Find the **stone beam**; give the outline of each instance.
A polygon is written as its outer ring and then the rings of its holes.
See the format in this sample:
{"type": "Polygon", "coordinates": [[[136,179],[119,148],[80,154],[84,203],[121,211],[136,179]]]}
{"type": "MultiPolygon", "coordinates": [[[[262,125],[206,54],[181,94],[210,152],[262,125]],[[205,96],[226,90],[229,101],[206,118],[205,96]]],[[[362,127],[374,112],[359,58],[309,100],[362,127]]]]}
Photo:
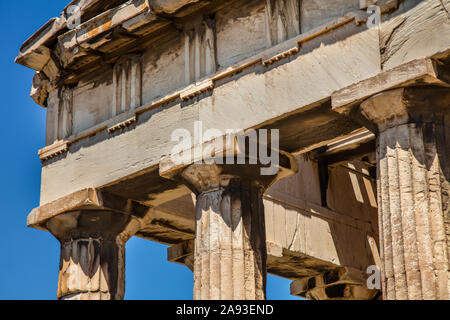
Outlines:
{"type": "MultiPolygon", "coordinates": [[[[150,170],[149,167],[157,166],[162,156],[168,153],[175,144],[170,141],[170,132],[181,127],[189,129],[193,127],[195,119],[203,122],[205,131],[209,128],[224,129],[245,129],[259,127],[280,129],[280,143],[284,143],[290,152],[297,152],[312,146],[317,147],[343,137],[361,127],[330,110],[329,97],[333,91],[378,72],[377,59],[370,53],[378,38],[375,33],[370,32],[364,35],[357,35],[345,41],[348,45],[332,45],[321,48],[285,65],[282,70],[272,69],[266,70],[263,77],[255,73],[244,73],[242,77],[236,80],[239,86],[235,88],[232,81],[215,87],[212,98],[205,93],[199,98],[182,103],[180,96],[182,91],[160,99],[150,106],[143,106],[125,113],[118,119],[111,119],[90,129],[67,138],[68,152],[57,159],[58,165],[52,161],[44,164],[43,173],[43,191],[41,200],[45,203],[70,192],[88,186],[111,186],[113,182],[122,183],[128,179],[132,180],[150,170]],[[50,182],[55,174],[65,166],[73,166],[77,176],[67,180],[73,182],[55,191],[50,182]],[[116,132],[112,136],[105,128],[113,126],[114,121],[120,123],[137,115],[137,121],[129,127],[116,132]],[[358,65],[353,64],[356,52],[367,49],[367,60],[358,65]],[[88,169],[93,167],[108,170],[93,181],[88,169]],[[110,166],[105,167],[101,165],[102,161],[96,150],[100,145],[105,158],[109,159],[110,166]],[[352,72],[345,72],[334,61],[346,57],[346,67],[351,68],[352,72]],[[232,115],[238,113],[254,113],[255,117],[243,118],[238,121],[232,115]],[[76,157],[76,150],[87,143],[82,158],[76,157]],[[129,166],[125,154],[136,160],[136,166],[129,166]],[[159,141],[158,149],[150,142],[159,141]],[[144,141],[139,146],[130,141],[144,141]],[[270,108],[274,105],[280,106],[275,111],[270,108]],[[248,98],[256,96],[262,98],[254,100],[248,98]],[[330,57],[330,61],[323,60],[324,56],[330,57]],[[260,110],[256,114],[251,110],[260,110]],[[299,133],[297,128],[304,128],[299,133]],[[268,80],[272,85],[266,86],[268,80]],[[214,116],[210,113],[216,109],[214,116]],[[155,131],[159,127],[165,129],[155,131]],[[155,137],[151,141],[148,136],[155,137]],[[89,168],[84,167],[89,163],[89,168]]],[[[256,71],[264,67],[252,64],[256,71]]]]}
{"type": "Polygon", "coordinates": [[[189,240],[180,243],[176,245],[172,246],[167,249],[167,260],[171,262],[177,263],[182,265],[186,265],[191,271],[194,271],[194,246],[195,244],[193,240],[189,240]]]}
{"type": "Polygon", "coordinates": [[[346,161],[351,161],[355,159],[360,159],[364,157],[368,157],[373,158],[375,153],[376,146],[375,145],[375,135],[367,129],[363,129],[350,136],[328,144],[324,147],[318,148],[308,153],[308,156],[315,160],[328,165],[346,161]]]}
{"type": "MultiPolygon", "coordinates": [[[[295,37],[224,68],[194,84],[194,88],[169,88],[166,93],[143,102],[142,106],[106,120],[101,115],[99,122],[86,129],[85,124],[77,131],[59,141],[54,141],[55,134],[50,134],[49,144],[41,154],[45,162],[42,172],[42,203],[46,203],[83,188],[124,186],[126,180],[132,185],[140,184],[149,171],[158,167],[160,158],[169,153],[175,144],[170,138],[170,133],[181,127],[191,129],[195,120],[203,121],[205,128],[229,129],[237,126],[241,129],[256,128],[280,128],[280,148],[292,153],[311,151],[353,134],[362,126],[330,109],[330,98],[335,91],[339,92],[331,100],[336,101],[343,88],[366,81],[377,76],[385,77],[389,87],[406,84],[411,78],[408,74],[416,75],[416,79],[430,77],[435,80],[445,82],[440,70],[449,46],[440,40],[414,57],[407,55],[412,59],[428,56],[435,61],[421,62],[415,66],[419,69],[404,70],[407,79],[400,80],[387,76],[394,68],[381,72],[379,30],[366,30],[348,23],[357,20],[357,15],[349,14],[307,31],[295,37]],[[329,32],[331,36],[344,25],[351,29],[351,35],[310,51],[302,50],[312,39],[319,39],[329,32]],[[62,187],[51,182],[63,172],[68,176],[67,183],[62,187]],[[236,119],[235,114],[252,114],[252,117],[236,119]],[[102,171],[93,175],[91,168],[102,171]],[[108,166],[103,165],[104,159],[108,159],[108,166]],[[128,163],[130,158],[135,159],[133,164],[128,163]],[[83,148],[83,153],[79,155],[77,151],[83,148]],[[132,141],[142,141],[139,145],[132,141]],[[296,53],[292,48],[300,49],[296,53]]],[[[418,34],[432,33],[433,25],[426,24],[423,12],[445,18],[445,13],[439,7],[439,1],[426,0],[401,15],[415,21],[417,26],[423,27],[418,34]]],[[[53,133],[59,129],[55,126],[58,103],[57,92],[51,91],[53,110],[49,110],[48,132],[53,133]]],[[[128,198],[150,200],[157,196],[153,193],[144,194],[129,187],[126,192],[135,193],[128,198]]],[[[41,102],[46,90],[37,89],[37,100],[41,102]]],[[[109,96],[99,91],[95,91],[96,96],[109,96]]],[[[373,93],[373,89],[369,89],[361,98],[373,93]]],[[[89,96],[85,98],[80,97],[83,107],[89,96]]],[[[388,87],[378,83],[379,91],[388,87]]],[[[101,101],[98,105],[98,110],[104,110],[101,101]]],[[[396,61],[402,65],[409,60],[396,61]]]]}

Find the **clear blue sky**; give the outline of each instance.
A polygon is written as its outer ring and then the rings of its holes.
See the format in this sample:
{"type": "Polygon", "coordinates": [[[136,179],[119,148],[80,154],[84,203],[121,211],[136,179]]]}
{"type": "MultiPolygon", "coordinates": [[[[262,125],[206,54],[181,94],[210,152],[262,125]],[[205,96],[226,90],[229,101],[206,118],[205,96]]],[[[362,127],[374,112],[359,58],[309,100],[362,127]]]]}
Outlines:
{"type": "MultiPolygon", "coordinates": [[[[29,96],[33,71],[14,63],[14,59],[22,43],[52,17],[58,16],[69,0],[10,1],[0,0],[0,11],[2,15],[0,22],[1,49],[0,54],[0,104],[2,117],[0,127],[0,227],[0,299],[55,299],[58,277],[59,255],[59,243],[51,234],[26,227],[26,216],[35,207],[39,205],[40,179],[40,162],[36,152],[44,146],[45,117],[46,113],[45,109],[36,105],[29,96]]],[[[166,255],[166,246],[134,237],[127,243],[126,262],[126,299],[192,299],[193,275],[188,268],[167,262],[166,255]]],[[[268,276],[268,299],[296,299],[288,294],[290,281],[273,276],[268,276]]]]}

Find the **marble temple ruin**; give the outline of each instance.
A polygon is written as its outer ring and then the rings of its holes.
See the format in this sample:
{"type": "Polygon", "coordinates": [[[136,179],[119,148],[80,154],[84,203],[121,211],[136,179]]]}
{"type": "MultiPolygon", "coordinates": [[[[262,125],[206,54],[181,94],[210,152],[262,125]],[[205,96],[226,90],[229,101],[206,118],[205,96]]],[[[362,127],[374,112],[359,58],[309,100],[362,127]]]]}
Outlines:
{"type": "Polygon", "coordinates": [[[290,294],[311,299],[450,299],[450,0],[75,0],[24,43],[15,62],[35,70],[30,97],[47,111],[45,146],[39,152],[42,168],[40,205],[28,215],[27,226],[50,232],[62,244],[57,299],[123,299],[125,288],[125,243],[134,236],[168,245],[167,260],[191,268],[194,278],[194,299],[265,299],[267,272],[291,280],[290,294]],[[194,138],[189,148],[178,148],[177,133],[188,131],[194,138]],[[252,152],[252,140],[258,149],[277,156],[275,166],[252,152]],[[224,133],[208,137],[205,132],[224,133]],[[187,155],[182,162],[173,159],[187,155]],[[276,169],[263,175],[264,169],[276,169]],[[243,136],[244,144],[235,143],[243,136]]]}

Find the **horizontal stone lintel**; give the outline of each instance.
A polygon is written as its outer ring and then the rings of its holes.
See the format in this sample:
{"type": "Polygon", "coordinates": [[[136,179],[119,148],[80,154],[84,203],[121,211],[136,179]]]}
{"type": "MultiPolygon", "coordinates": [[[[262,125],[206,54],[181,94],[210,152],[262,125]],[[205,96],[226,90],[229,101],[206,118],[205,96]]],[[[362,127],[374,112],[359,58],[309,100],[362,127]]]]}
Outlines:
{"type": "Polygon", "coordinates": [[[324,147],[313,151],[311,155],[313,159],[319,159],[324,157],[328,155],[337,153],[358,148],[362,144],[371,141],[375,140],[375,135],[365,128],[354,134],[334,142],[328,144],[324,147]]]}
{"type": "MultiPolygon", "coordinates": [[[[303,200],[291,198],[289,203],[281,201],[276,198],[283,196],[278,192],[272,191],[273,196],[269,195],[264,195],[264,199],[287,206],[297,209],[309,215],[314,216],[329,221],[342,224],[370,234],[372,234],[377,231],[374,230],[372,225],[368,222],[360,219],[354,218],[344,214],[334,211],[322,206],[303,200]]],[[[282,195],[285,197],[287,195],[282,195]]]]}
{"type": "MultiPolygon", "coordinates": [[[[44,182],[43,185],[47,184],[49,187],[44,190],[42,197],[44,202],[51,201],[75,190],[85,187],[99,187],[107,185],[112,185],[127,180],[135,179],[150,166],[158,167],[162,155],[158,155],[156,156],[147,156],[145,160],[139,163],[144,163],[149,166],[145,167],[139,164],[131,169],[123,172],[115,168],[114,168],[94,181],[90,178],[85,176],[80,176],[83,174],[73,174],[70,178],[68,186],[59,190],[55,190],[55,186],[51,186],[51,176],[59,176],[59,166],[48,166],[43,169],[44,182]]],[[[259,123],[247,121],[241,126],[244,128],[255,127],[259,127],[268,122],[279,121],[275,119],[285,119],[292,118],[291,115],[299,115],[303,116],[303,112],[314,109],[317,101],[329,101],[331,94],[340,88],[345,87],[360,80],[377,74],[376,53],[374,57],[367,61],[372,63],[370,72],[363,72],[362,74],[343,79],[337,83],[330,81],[330,88],[322,88],[317,85],[316,87],[322,89],[310,95],[306,95],[310,92],[305,92],[305,99],[301,100],[295,105],[290,105],[281,111],[273,112],[272,118],[262,119],[259,123]]],[[[360,48],[365,48],[369,46],[375,50],[378,46],[378,39],[376,39],[374,30],[365,30],[354,36],[356,40],[360,41],[363,36],[370,37],[370,41],[355,42],[356,41],[348,41],[349,46],[343,46],[331,45],[320,48],[310,53],[305,54],[304,59],[309,63],[318,59],[314,59],[316,55],[331,52],[342,48],[354,48],[350,45],[355,44],[355,51],[360,48]]],[[[130,112],[138,114],[144,113],[161,104],[171,102],[169,103],[177,104],[181,102],[180,92],[176,92],[167,96],[162,100],[155,101],[150,104],[136,109],[130,112]]],[[[313,139],[307,140],[304,145],[298,147],[294,146],[288,151],[297,152],[302,151],[310,146],[315,146],[315,148],[328,144],[329,142],[336,138],[328,136],[322,138],[319,134],[314,136],[323,139],[319,141],[313,139]]],[[[93,157],[93,153],[91,153],[87,149],[86,157],[81,159],[75,159],[70,155],[65,159],[60,159],[62,166],[73,161],[79,169],[87,168],[89,161],[93,160],[98,162],[98,158],[93,157]]],[[[320,69],[318,71],[319,76],[316,77],[313,73],[311,77],[301,78],[302,72],[297,73],[293,72],[293,74],[298,74],[299,79],[307,85],[309,82],[315,85],[319,83],[320,78],[324,77],[328,78],[326,72],[320,69]]],[[[295,71],[294,67],[299,70],[303,70],[302,64],[303,56],[285,65],[280,70],[280,72],[286,70],[290,72],[295,71]]],[[[137,137],[142,130],[134,130],[132,135],[130,132],[126,132],[122,135],[118,135],[115,139],[120,141],[124,141],[132,137],[135,132],[137,137]]],[[[284,95],[280,97],[283,98],[282,103],[289,101],[287,93],[286,95],[287,90],[282,91],[284,83],[280,83],[280,87],[276,82],[274,88],[280,90],[284,95]]],[[[244,61],[250,66],[253,66],[258,63],[261,70],[262,68],[262,59],[260,60],[252,57],[244,61]]],[[[220,85],[216,84],[214,91],[221,93],[228,89],[228,82],[220,85]],[[225,86],[224,90],[221,89],[225,86]]],[[[252,74],[247,76],[245,71],[244,76],[241,81],[250,82],[253,76],[252,74]]],[[[348,132],[337,132],[336,136],[342,138],[348,135],[348,132]]],[[[134,198],[139,199],[147,197],[149,195],[139,195],[139,197],[130,196],[129,198],[134,198]]],[[[133,146],[127,147],[127,152],[135,152],[133,146]]],[[[339,75],[339,68],[336,70],[332,69],[334,73],[331,76],[339,75]]],[[[348,53],[351,57],[351,49],[349,51],[343,49],[343,55],[348,53]]],[[[227,70],[227,74],[232,74],[234,69],[232,68],[227,70]]],[[[111,158],[111,152],[112,148],[108,148],[107,153],[111,158]]],[[[206,104],[209,104],[209,100],[214,100],[207,97],[205,97],[206,104]]],[[[148,123],[140,123],[138,117],[138,125],[146,126],[148,123]]],[[[223,71],[212,76],[213,78],[224,72],[223,71]]],[[[340,117],[339,121],[347,118],[344,117],[340,117]]],[[[279,76],[273,69],[273,74],[279,76]]],[[[291,43],[290,42],[288,48],[292,48],[291,43]]],[[[168,119],[170,120],[170,126],[174,120],[168,119]]],[[[268,90],[266,94],[273,92],[268,90]]],[[[333,58],[338,59],[336,54],[333,58]]],[[[119,123],[118,119],[113,119],[119,123]]],[[[298,40],[295,37],[293,41],[298,40]]],[[[301,141],[300,139],[296,139],[296,141],[301,141]]],[[[267,77],[272,76],[270,73],[267,77]]],[[[337,116],[333,111],[333,115],[337,116]]],[[[131,114],[127,114],[128,118],[131,114]]],[[[188,112],[187,108],[184,109],[188,112]]],[[[271,90],[273,88],[267,88],[271,90]]],[[[298,129],[300,126],[296,126],[298,129]]],[[[313,131],[314,127],[311,128],[313,131]]],[[[263,55],[258,56],[262,57],[263,55]]]]}
{"type": "Polygon", "coordinates": [[[180,243],[167,248],[167,260],[171,262],[184,264],[179,261],[194,253],[194,241],[192,240],[187,240],[189,241],[184,241],[180,243]]]}
{"type": "MultiPolygon", "coordinates": [[[[260,54],[246,59],[215,74],[200,81],[196,84],[173,92],[150,103],[115,117],[77,134],[67,138],[64,142],[58,141],[53,145],[45,147],[38,152],[42,162],[68,151],[68,147],[72,144],[106,129],[111,133],[123,127],[124,118],[129,119],[136,118],[141,114],[165,104],[179,100],[189,100],[206,91],[214,89],[215,81],[231,76],[235,73],[259,63],[267,67],[269,65],[281,59],[297,53],[291,46],[296,43],[300,44],[327,31],[356,19],[357,14],[351,13],[330,22],[269,49],[260,54]],[[66,148],[60,148],[62,143],[66,144],[66,148]]],[[[427,84],[449,85],[450,74],[431,58],[413,60],[390,70],[386,70],[371,78],[363,80],[333,93],[331,97],[333,109],[339,112],[344,112],[371,96],[385,90],[417,84],[427,84]]],[[[126,122],[125,127],[131,123],[126,122]]]]}
{"type": "Polygon", "coordinates": [[[46,226],[46,222],[52,218],[61,214],[74,211],[83,210],[108,210],[118,212],[140,218],[144,217],[150,209],[150,208],[137,202],[104,192],[98,190],[94,188],[86,188],[43,205],[32,210],[27,219],[27,226],[38,229],[47,230],[46,226]]]}

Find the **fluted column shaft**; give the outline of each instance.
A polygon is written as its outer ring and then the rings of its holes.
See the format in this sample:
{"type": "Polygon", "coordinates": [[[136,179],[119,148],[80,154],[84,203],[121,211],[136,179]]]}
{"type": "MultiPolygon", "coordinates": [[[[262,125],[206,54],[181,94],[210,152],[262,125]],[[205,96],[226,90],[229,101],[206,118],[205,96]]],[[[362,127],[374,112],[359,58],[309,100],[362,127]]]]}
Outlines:
{"type": "Polygon", "coordinates": [[[84,210],[65,213],[54,217],[47,223],[48,230],[61,242],[60,265],[57,298],[61,300],[119,300],[124,298],[125,286],[125,243],[136,231],[139,224],[128,215],[111,211],[89,210],[84,210]]]}
{"type": "Polygon", "coordinates": [[[425,88],[407,88],[394,90],[372,97],[361,105],[362,114],[369,120],[374,122],[378,128],[377,150],[379,227],[383,277],[383,298],[388,300],[399,299],[449,299],[450,285],[449,277],[450,235],[450,172],[449,159],[450,147],[448,122],[449,91],[445,89],[425,88]]]}
{"type": "Polygon", "coordinates": [[[59,277],[57,297],[62,300],[118,300],[123,299],[125,288],[125,249],[124,244],[117,239],[113,238],[108,239],[105,235],[92,234],[91,236],[85,235],[75,235],[70,239],[66,239],[61,242],[61,252],[59,277]]]}
{"type": "Polygon", "coordinates": [[[255,300],[266,299],[266,255],[264,213],[262,198],[263,189],[254,181],[241,177],[232,177],[222,176],[216,172],[205,170],[208,165],[194,165],[186,169],[191,173],[185,176],[198,192],[196,208],[196,233],[194,257],[194,300],[255,300]],[[210,179],[207,183],[198,183],[198,179],[204,181],[210,179]]]}
{"type": "Polygon", "coordinates": [[[200,300],[211,299],[217,300],[244,299],[265,299],[266,262],[264,226],[264,215],[259,188],[247,181],[233,179],[227,187],[203,192],[197,198],[194,278],[194,299],[200,300]]]}
{"type": "Polygon", "coordinates": [[[380,133],[378,156],[379,179],[378,184],[380,235],[385,278],[385,299],[448,299],[448,283],[449,268],[446,224],[448,228],[448,204],[449,182],[443,172],[442,163],[448,161],[448,156],[442,153],[446,151],[440,143],[444,132],[443,123],[413,123],[397,126],[380,133]]]}

